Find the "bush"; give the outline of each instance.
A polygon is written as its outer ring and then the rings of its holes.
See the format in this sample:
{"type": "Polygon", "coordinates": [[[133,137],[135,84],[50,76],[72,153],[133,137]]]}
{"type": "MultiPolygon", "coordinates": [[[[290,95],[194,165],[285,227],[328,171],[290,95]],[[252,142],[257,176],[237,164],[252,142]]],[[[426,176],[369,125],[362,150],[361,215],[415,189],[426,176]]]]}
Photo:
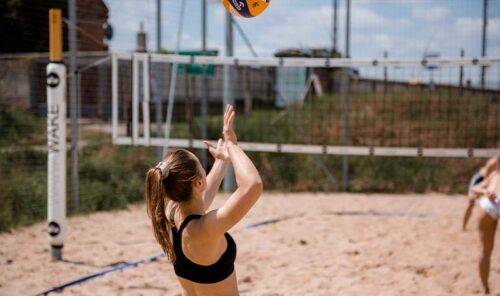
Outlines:
{"type": "Polygon", "coordinates": [[[44,134],[42,132],[46,126],[45,120],[21,109],[13,108],[0,108],[0,125],[2,128],[2,134],[0,138],[0,146],[8,146],[18,144],[23,142],[26,143],[30,143],[34,141],[38,143],[46,141],[46,138],[42,138],[39,136],[44,134]]]}
{"type": "MultiPolygon", "coordinates": [[[[480,159],[443,159],[399,157],[381,157],[349,156],[349,192],[425,193],[427,192],[460,193],[466,192],[469,179],[478,167],[482,165],[484,160],[480,159]]],[[[315,192],[320,191],[324,192],[341,191],[342,171],[342,156],[322,156],[316,157],[309,155],[268,153],[257,153],[253,152],[248,154],[256,165],[261,175],[266,190],[281,191],[310,191],[315,192]],[[332,175],[334,180],[329,179],[320,166],[319,159],[332,175]]]]}
{"type": "Polygon", "coordinates": [[[127,201],[122,194],[115,194],[114,185],[96,180],[82,180],[80,183],[80,199],[78,213],[85,213],[97,211],[103,211],[117,209],[124,209],[127,205],[127,201]]]}
{"type": "MultiPolygon", "coordinates": [[[[126,208],[127,204],[142,201],[145,174],[148,167],[154,164],[155,153],[150,149],[134,147],[117,147],[105,142],[104,144],[90,144],[80,150],[79,175],[79,204],[78,213],[86,213],[126,208]]],[[[8,149],[0,152],[0,205],[0,232],[19,226],[46,219],[47,215],[47,153],[23,147],[22,149],[8,149]]],[[[67,172],[67,214],[72,216],[70,167],[67,172]]],[[[68,166],[71,164],[68,157],[68,166]]]]}
{"type": "Polygon", "coordinates": [[[7,179],[2,179],[0,182],[0,208],[0,232],[10,229],[17,226],[27,225],[40,220],[46,219],[47,215],[47,185],[45,172],[26,172],[22,174],[18,174],[14,177],[7,179]]]}
{"type": "Polygon", "coordinates": [[[155,155],[146,153],[148,149],[135,147],[116,147],[109,144],[98,145],[85,147],[81,153],[81,162],[79,166],[80,189],[80,195],[81,199],[79,211],[84,212],[125,208],[128,203],[138,202],[143,200],[143,192],[145,173],[148,167],[154,163],[152,159],[147,155],[155,155]]]}

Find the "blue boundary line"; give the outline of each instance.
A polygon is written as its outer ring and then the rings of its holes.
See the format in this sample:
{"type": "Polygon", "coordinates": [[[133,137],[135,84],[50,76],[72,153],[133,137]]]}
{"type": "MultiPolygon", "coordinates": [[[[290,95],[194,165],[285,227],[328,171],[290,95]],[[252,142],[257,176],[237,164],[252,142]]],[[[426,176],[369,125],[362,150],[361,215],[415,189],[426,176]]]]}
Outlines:
{"type": "Polygon", "coordinates": [[[283,218],[278,218],[276,219],[272,219],[259,222],[251,224],[248,224],[246,227],[245,225],[245,229],[249,229],[264,225],[271,224],[284,220],[283,218]]]}
{"type": "Polygon", "coordinates": [[[139,265],[149,263],[157,260],[165,255],[164,253],[160,253],[138,261],[132,262],[128,262],[106,270],[90,275],[81,278],[64,284],[35,295],[38,296],[44,296],[54,292],[62,292],[65,288],[82,283],[95,278],[103,276],[110,273],[123,270],[130,267],[136,267],[139,265]]]}

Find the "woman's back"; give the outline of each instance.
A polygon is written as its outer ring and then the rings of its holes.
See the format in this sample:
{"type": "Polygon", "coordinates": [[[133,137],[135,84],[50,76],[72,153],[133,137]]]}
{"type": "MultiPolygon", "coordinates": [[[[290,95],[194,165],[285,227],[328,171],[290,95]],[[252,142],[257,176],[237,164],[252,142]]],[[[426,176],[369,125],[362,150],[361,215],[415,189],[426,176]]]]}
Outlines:
{"type": "Polygon", "coordinates": [[[174,265],[174,269],[187,295],[213,295],[215,290],[218,294],[229,295],[237,295],[236,277],[234,275],[234,263],[236,256],[236,244],[230,235],[226,232],[223,236],[210,241],[196,241],[196,238],[190,233],[196,233],[196,228],[202,215],[190,215],[181,221],[176,221],[176,226],[172,226],[172,231],[173,245],[176,257],[174,265]]]}

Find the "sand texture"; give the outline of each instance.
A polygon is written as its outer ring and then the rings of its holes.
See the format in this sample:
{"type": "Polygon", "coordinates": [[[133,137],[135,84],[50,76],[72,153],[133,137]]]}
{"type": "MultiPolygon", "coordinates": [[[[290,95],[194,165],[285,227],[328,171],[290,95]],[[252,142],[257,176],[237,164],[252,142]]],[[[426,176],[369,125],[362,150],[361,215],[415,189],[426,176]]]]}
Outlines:
{"type": "MultiPolygon", "coordinates": [[[[238,246],[236,268],[241,295],[461,295],[482,294],[477,268],[479,245],[476,208],[467,232],[461,232],[461,218],[467,202],[465,197],[434,194],[419,195],[357,194],[292,194],[266,193],[243,221],[230,231],[238,246]],[[246,225],[277,218],[285,220],[250,228],[246,225]]],[[[68,218],[63,262],[51,262],[46,222],[0,234],[0,295],[33,295],[53,287],[108,268],[124,262],[136,261],[161,252],[159,245],[154,240],[144,205],[134,205],[123,211],[105,212],[68,218]]],[[[179,285],[169,263],[163,258],[157,261],[106,275],[66,289],[60,295],[180,295],[179,285]]],[[[500,295],[500,236],[497,229],[496,248],[493,253],[490,280],[493,295],[500,295]]],[[[220,206],[228,195],[220,195],[213,206],[220,206]]]]}

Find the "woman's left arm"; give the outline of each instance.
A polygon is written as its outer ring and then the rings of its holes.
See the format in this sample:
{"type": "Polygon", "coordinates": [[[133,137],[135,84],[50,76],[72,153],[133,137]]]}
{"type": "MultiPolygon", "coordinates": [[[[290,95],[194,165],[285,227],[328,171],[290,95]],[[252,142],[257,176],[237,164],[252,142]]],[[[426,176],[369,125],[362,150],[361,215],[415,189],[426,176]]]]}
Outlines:
{"type": "Polygon", "coordinates": [[[225,146],[222,140],[219,140],[217,147],[214,148],[208,141],[204,141],[209,151],[215,159],[215,161],[212,168],[207,176],[207,187],[204,194],[203,199],[205,207],[205,211],[209,208],[212,203],[224,177],[229,164],[229,160],[225,146]]]}

